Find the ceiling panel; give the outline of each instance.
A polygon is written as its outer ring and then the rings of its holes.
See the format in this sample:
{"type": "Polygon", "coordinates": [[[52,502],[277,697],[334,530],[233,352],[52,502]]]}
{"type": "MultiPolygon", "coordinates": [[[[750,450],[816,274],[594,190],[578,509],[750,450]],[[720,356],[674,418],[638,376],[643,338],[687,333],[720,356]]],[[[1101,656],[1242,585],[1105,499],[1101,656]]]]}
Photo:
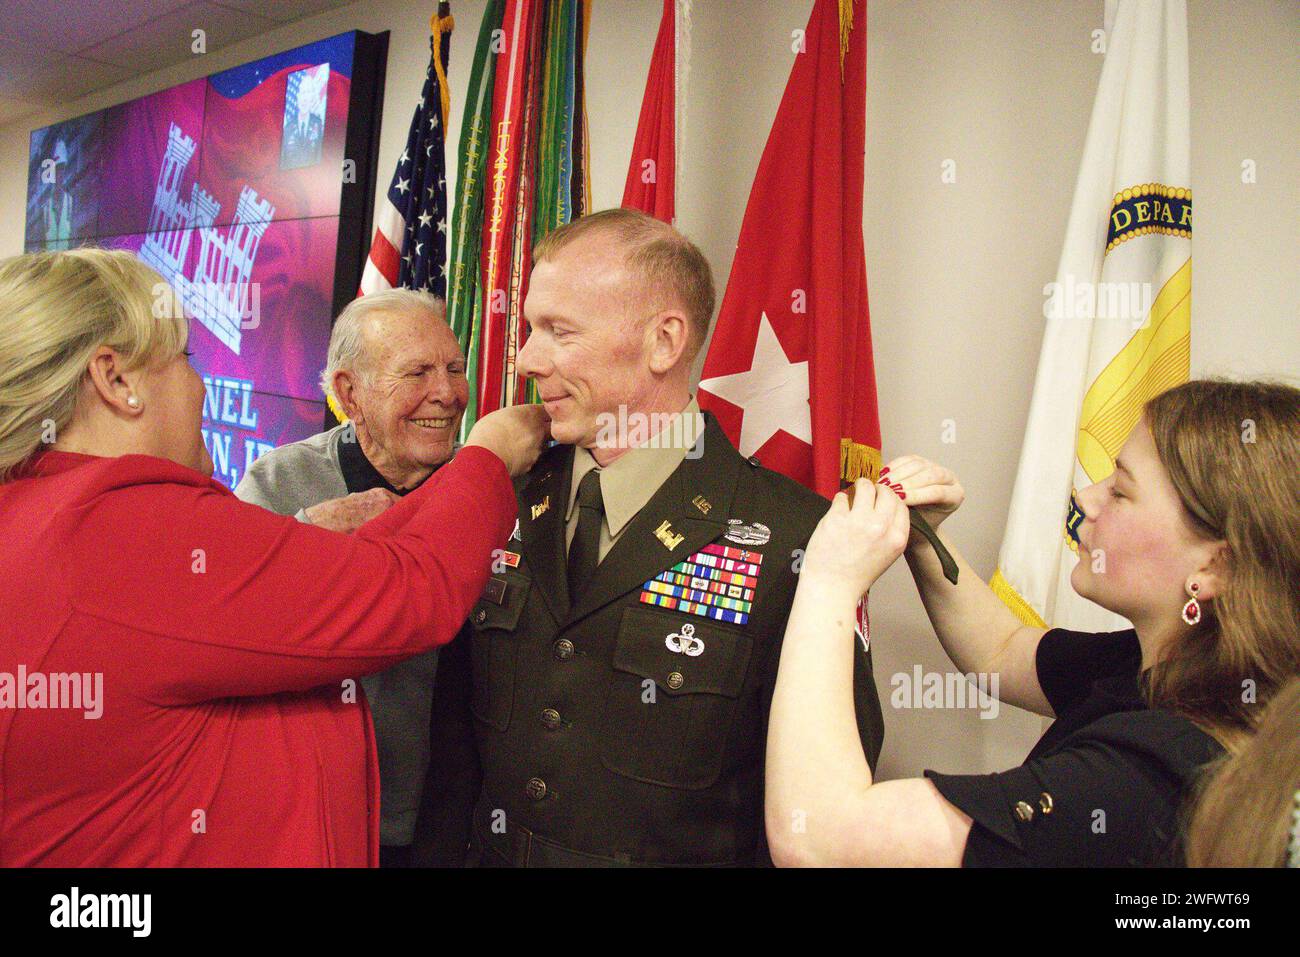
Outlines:
{"type": "Polygon", "coordinates": [[[104,41],[114,35],[191,4],[195,0],[96,0],[92,3],[75,0],[3,0],[0,4],[0,38],[20,41],[32,48],[65,53],[75,52],[104,41]]]}
{"type": "Polygon", "coordinates": [[[27,101],[46,106],[82,96],[89,92],[112,85],[130,77],[133,72],[128,68],[91,61],[69,54],[39,49],[0,37],[0,96],[27,101]]]}
{"type": "Polygon", "coordinates": [[[294,21],[349,4],[350,0],[90,0],[0,0],[0,126],[17,121],[26,115],[58,105],[134,77],[194,58],[193,30],[203,29],[207,53],[294,21]]]}
{"type": "Polygon", "coordinates": [[[201,55],[194,52],[194,31],[203,30],[204,53],[278,27],[276,22],[256,15],[207,2],[199,2],[171,12],[79,52],[85,57],[134,69],[138,73],[143,73],[201,55]]]}
{"type": "Polygon", "coordinates": [[[342,6],[347,5],[355,0],[216,0],[220,5],[249,12],[281,22],[289,22],[342,6]]]}

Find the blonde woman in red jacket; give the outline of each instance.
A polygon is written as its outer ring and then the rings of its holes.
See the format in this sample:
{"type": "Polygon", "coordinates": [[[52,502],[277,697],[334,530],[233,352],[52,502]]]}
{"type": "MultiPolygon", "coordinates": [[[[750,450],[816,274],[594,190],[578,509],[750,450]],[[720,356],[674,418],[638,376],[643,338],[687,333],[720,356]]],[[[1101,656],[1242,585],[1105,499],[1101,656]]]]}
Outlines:
{"type": "Polygon", "coordinates": [[[426,484],[349,535],[328,531],[241,502],[215,480],[200,430],[204,385],[186,359],[187,323],[156,308],[167,288],[154,272],[126,253],[78,250],[16,257],[0,262],[0,620],[0,865],[102,866],[269,865],[374,866],[377,858],[379,797],[375,747],[369,714],[355,679],[451,640],[487,581],[494,548],[504,545],[517,515],[510,477],[529,468],[547,433],[540,407],[513,408],[481,419],[458,456],[426,484]]]}

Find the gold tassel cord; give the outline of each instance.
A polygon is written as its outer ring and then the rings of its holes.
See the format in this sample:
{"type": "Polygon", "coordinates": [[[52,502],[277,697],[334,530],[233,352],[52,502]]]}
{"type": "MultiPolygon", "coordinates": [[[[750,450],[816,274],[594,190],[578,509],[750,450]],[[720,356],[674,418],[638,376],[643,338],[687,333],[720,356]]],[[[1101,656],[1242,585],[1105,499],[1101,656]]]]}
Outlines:
{"type": "Polygon", "coordinates": [[[446,135],[450,106],[449,84],[444,69],[440,52],[442,35],[451,33],[454,28],[454,17],[450,14],[441,18],[436,11],[430,18],[435,71],[439,81],[441,116],[443,134],[446,135]]]}

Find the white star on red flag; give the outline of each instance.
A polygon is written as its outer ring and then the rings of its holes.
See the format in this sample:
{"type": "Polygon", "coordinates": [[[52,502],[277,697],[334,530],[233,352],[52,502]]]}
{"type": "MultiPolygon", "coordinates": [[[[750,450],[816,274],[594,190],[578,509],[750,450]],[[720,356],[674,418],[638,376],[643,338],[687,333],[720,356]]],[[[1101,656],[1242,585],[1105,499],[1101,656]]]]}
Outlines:
{"type": "Polygon", "coordinates": [[[738,447],[742,456],[754,455],[776,432],[783,430],[793,437],[812,446],[812,432],[807,361],[791,362],[764,311],[761,316],[750,370],[703,380],[698,384],[700,388],[741,408],[743,417],[738,447]]]}

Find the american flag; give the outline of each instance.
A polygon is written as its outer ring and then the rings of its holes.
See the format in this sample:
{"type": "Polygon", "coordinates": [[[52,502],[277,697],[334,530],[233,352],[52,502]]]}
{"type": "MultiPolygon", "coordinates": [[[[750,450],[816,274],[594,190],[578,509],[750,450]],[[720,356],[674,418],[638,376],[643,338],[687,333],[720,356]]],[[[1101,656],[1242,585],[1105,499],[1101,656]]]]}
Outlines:
{"type": "Polygon", "coordinates": [[[375,212],[376,228],[361,280],[360,296],[395,287],[429,291],[443,298],[446,294],[446,251],[448,234],[445,147],[445,128],[448,105],[446,75],[452,25],[448,2],[442,2],[431,24],[431,56],[419,104],[415,110],[406,145],[399,159],[390,187],[375,212]]]}

